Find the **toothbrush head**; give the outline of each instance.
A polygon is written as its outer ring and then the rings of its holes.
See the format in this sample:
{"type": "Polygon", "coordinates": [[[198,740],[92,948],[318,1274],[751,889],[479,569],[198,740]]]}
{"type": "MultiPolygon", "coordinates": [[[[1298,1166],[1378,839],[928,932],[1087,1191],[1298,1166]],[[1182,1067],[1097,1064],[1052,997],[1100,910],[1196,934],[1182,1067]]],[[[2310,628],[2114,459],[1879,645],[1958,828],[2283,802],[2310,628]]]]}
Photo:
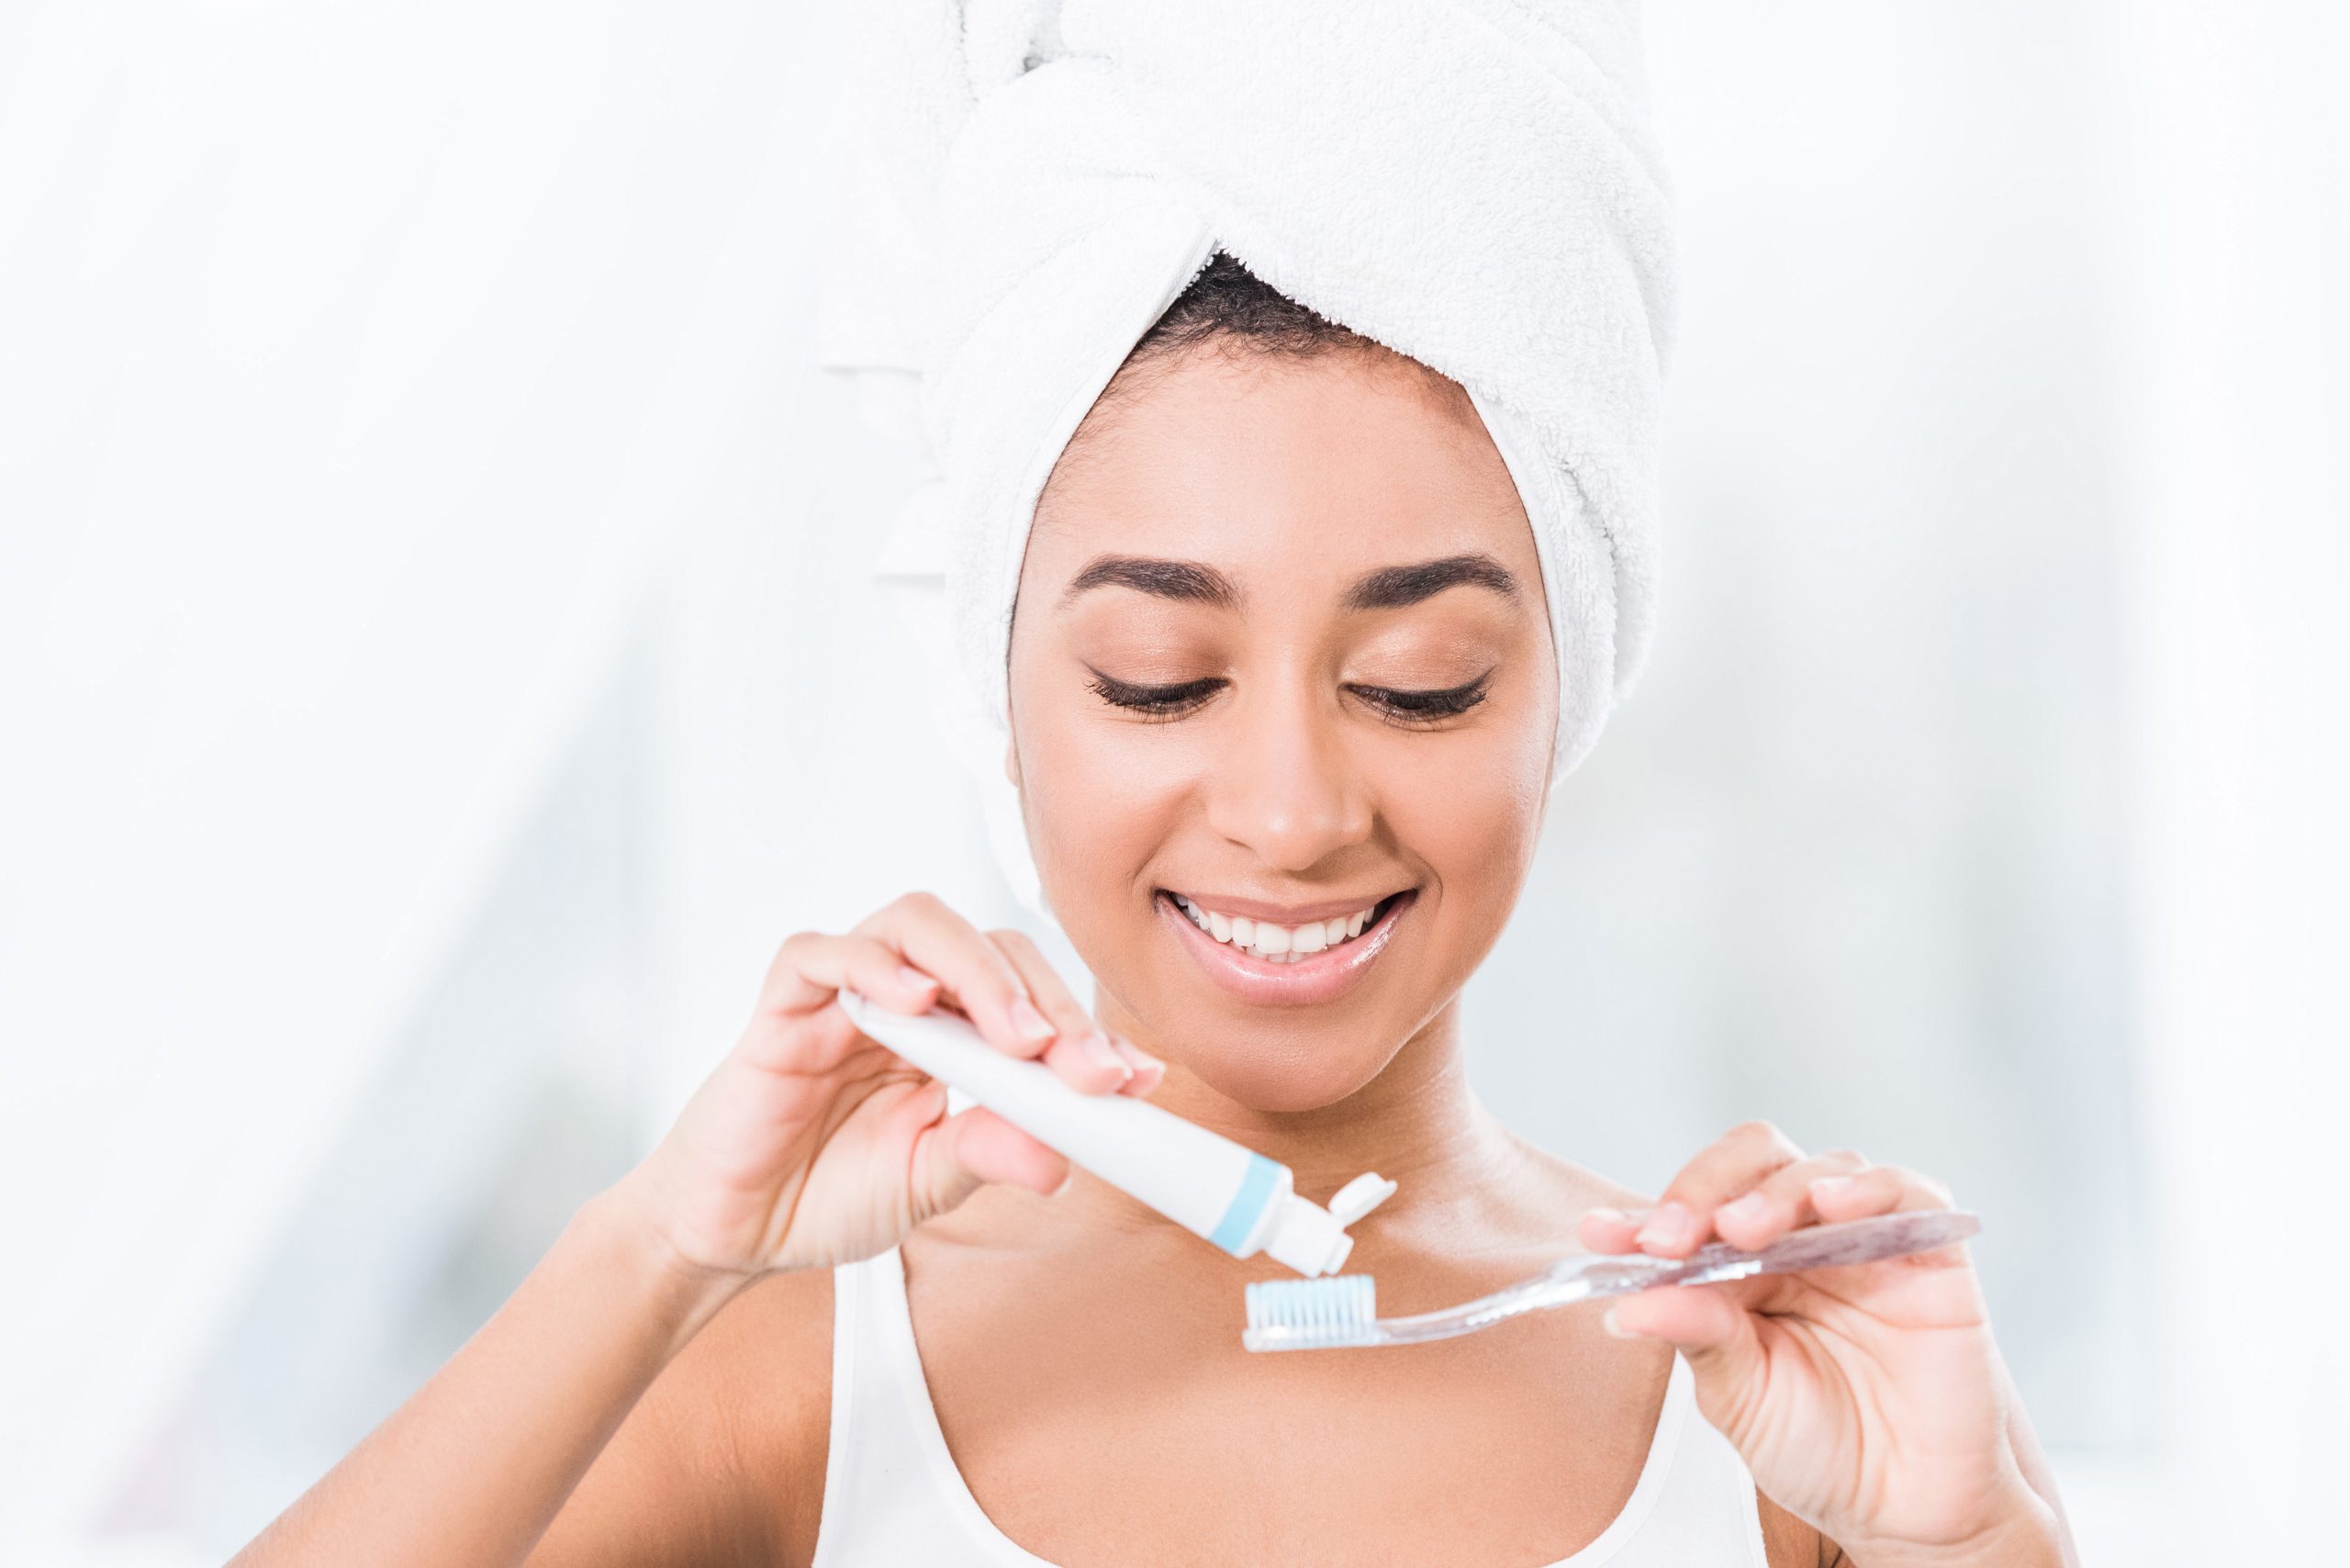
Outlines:
{"type": "Polygon", "coordinates": [[[1375,1326],[1376,1309],[1374,1280],[1371,1275],[1359,1274],[1304,1280],[1279,1280],[1248,1283],[1245,1289],[1248,1324],[1242,1341],[1252,1351],[1377,1345],[1385,1338],[1375,1326]]]}

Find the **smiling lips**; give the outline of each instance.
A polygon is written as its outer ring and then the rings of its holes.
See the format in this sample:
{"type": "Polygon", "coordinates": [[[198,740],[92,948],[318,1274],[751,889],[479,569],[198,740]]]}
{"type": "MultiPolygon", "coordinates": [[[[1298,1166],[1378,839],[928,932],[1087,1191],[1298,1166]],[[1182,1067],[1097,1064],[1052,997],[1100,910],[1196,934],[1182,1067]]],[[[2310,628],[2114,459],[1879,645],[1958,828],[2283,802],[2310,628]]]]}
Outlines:
{"type": "Polygon", "coordinates": [[[1185,895],[1160,889],[1157,899],[1178,940],[1219,988],[1252,1005],[1292,1007],[1334,1002],[1360,982],[1390,945],[1399,925],[1416,901],[1416,889],[1407,889],[1350,913],[1285,924],[1216,910],[1185,895]]]}
{"type": "Polygon", "coordinates": [[[1264,961],[1289,964],[1326,949],[1338,947],[1356,937],[1374,920],[1380,900],[1348,915],[1290,925],[1231,915],[1203,906],[1184,894],[1171,895],[1195,925],[1216,940],[1264,961]]]}

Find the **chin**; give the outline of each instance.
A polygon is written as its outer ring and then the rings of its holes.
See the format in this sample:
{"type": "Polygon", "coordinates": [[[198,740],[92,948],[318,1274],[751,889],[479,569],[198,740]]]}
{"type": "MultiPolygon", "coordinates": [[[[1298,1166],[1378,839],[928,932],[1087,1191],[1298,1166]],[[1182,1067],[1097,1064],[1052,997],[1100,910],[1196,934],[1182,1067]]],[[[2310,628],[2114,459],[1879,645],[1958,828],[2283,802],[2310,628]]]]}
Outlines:
{"type": "Polygon", "coordinates": [[[1269,1114],[1313,1112],[1346,1100],[1375,1079],[1385,1064],[1384,1059],[1366,1059],[1355,1052],[1311,1051],[1239,1054],[1211,1042],[1186,1040],[1182,1063],[1211,1089],[1250,1110],[1269,1114]]]}

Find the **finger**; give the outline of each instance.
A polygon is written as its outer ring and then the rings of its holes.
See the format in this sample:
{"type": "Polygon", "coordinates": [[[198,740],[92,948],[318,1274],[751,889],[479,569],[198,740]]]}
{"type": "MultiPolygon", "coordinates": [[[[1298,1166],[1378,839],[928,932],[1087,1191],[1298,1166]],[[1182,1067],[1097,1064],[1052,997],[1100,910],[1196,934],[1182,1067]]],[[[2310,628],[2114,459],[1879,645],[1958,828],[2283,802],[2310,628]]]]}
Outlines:
{"type": "Polygon", "coordinates": [[[827,1005],[841,988],[853,989],[894,1010],[926,1011],[938,988],[935,978],[906,964],[895,947],[874,936],[804,931],[792,935],[780,946],[762,980],[757,1005],[761,1013],[811,1014],[827,1005]]]}
{"type": "Polygon", "coordinates": [[[1081,1003],[1027,933],[1013,928],[997,928],[982,934],[1002,953],[1037,1009],[1045,1014],[1060,1036],[1080,1036],[1099,1027],[1086,1007],[1081,1003]]]}
{"type": "Polygon", "coordinates": [[[1811,1182],[1834,1176],[1848,1176],[1866,1169],[1868,1163],[1854,1150],[1841,1149],[1806,1159],[1780,1168],[1749,1191],[1715,1209],[1712,1218],[1714,1232],[1731,1246],[1756,1251],[1794,1230],[1820,1219],[1811,1202],[1811,1182]]]}
{"type": "MultiPolygon", "coordinates": [[[[913,1144],[908,1190],[916,1225],[958,1205],[981,1185],[995,1181],[1048,1195],[1059,1191],[1070,1173],[1067,1159],[983,1106],[975,1105],[944,1118],[920,1135],[913,1144]]],[[[945,1103],[944,1085],[933,1085],[942,1108],[945,1103]]]]}
{"type": "Polygon", "coordinates": [[[1167,1065],[1164,1060],[1138,1047],[1123,1036],[1113,1034],[1111,1037],[1113,1046],[1136,1069],[1134,1076],[1124,1087],[1122,1092],[1133,1097],[1146,1097],[1164,1080],[1167,1065]]]}
{"type": "Polygon", "coordinates": [[[1058,1032],[1037,1008],[1021,974],[1002,947],[934,894],[924,891],[906,894],[859,924],[856,934],[874,935],[896,949],[910,966],[938,978],[945,992],[989,1043],[1014,1057],[1031,1060],[1042,1055],[1058,1032]]]}
{"type": "Polygon", "coordinates": [[[936,979],[905,965],[893,948],[876,938],[801,932],[783,943],[763,980],[758,1005],[742,1047],[753,1059],[781,1066],[770,1058],[788,1043],[796,1065],[822,1070],[836,1064],[863,1037],[843,1010],[831,1005],[841,989],[854,989],[885,1008],[914,1014],[930,1010],[940,993],[936,979]],[[760,1022],[788,1019],[800,1026],[787,1032],[758,1028],[760,1022]]]}
{"type": "Polygon", "coordinates": [[[1103,1028],[1082,1005],[1026,933],[1008,928],[988,933],[1013,962],[1038,1005],[1059,1032],[1043,1058],[1074,1084],[1090,1092],[1099,1085],[1132,1095],[1147,1095],[1164,1078],[1166,1062],[1103,1028]]]}
{"type": "Polygon", "coordinates": [[[1689,1162],[1668,1186],[1656,1208],[1638,1234],[1639,1248],[1653,1256],[1685,1257],[1713,1237],[1712,1214],[1717,1207],[1750,1190],[1773,1172],[1803,1158],[1801,1148],[1768,1121],[1750,1121],[1731,1129],[1689,1162]]]}
{"type": "Polygon", "coordinates": [[[1033,998],[1058,1032],[1040,1058],[1069,1085],[1090,1094],[1120,1090],[1134,1077],[1135,1068],[1075,998],[1030,937],[1013,928],[986,932],[1013,965],[1033,998]]]}
{"type": "Polygon", "coordinates": [[[1134,1077],[1134,1066],[1117,1051],[1106,1034],[1090,1027],[1078,1035],[1061,1035],[1049,1044],[1041,1060],[1066,1082],[1084,1092],[1098,1094],[1120,1090],[1134,1077]]]}
{"type": "Polygon", "coordinates": [[[1674,1345],[1690,1363],[1701,1400],[1711,1409],[1735,1407],[1740,1391],[1754,1386],[1763,1372],[1763,1350],[1751,1316],[1720,1286],[1712,1285],[1656,1287],[1624,1296],[1610,1305],[1602,1320],[1607,1331],[1619,1337],[1660,1339],[1674,1345]]]}
{"type": "Polygon", "coordinates": [[[1841,1221],[1890,1212],[1956,1206],[1948,1187],[1905,1167],[1870,1166],[1859,1171],[1824,1176],[1811,1182],[1811,1200],[1823,1219],[1841,1221]]]}
{"type": "Polygon", "coordinates": [[[1618,1254],[1638,1250],[1637,1234],[1654,1211],[1653,1205],[1628,1209],[1597,1205],[1587,1210],[1578,1218],[1578,1236],[1583,1246],[1595,1252],[1618,1254]]]}
{"type": "MultiPolygon", "coordinates": [[[[1821,1219],[1831,1223],[1860,1219],[1888,1213],[1955,1207],[1954,1201],[1946,1185],[1903,1167],[1874,1166],[1849,1175],[1823,1177],[1810,1183],[1809,1200],[1821,1219]]],[[[1964,1241],[1893,1261],[1942,1266],[1966,1262],[1964,1241]]]]}
{"type": "Polygon", "coordinates": [[[1059,1036],[1048,1047],[1043,1059],[1072,1085],[1091,1093],[1108,1090],[1135,1097],[1147,1095],[1163,1079],[1166,1068],[1164,1061],[1141,1050],[1125,1038],[1096,1028],[1079,1037],[1059,1036]],[[1103,1049],[1112,1054],[1105,1059],[1098,1053],[1103,1049]]]}

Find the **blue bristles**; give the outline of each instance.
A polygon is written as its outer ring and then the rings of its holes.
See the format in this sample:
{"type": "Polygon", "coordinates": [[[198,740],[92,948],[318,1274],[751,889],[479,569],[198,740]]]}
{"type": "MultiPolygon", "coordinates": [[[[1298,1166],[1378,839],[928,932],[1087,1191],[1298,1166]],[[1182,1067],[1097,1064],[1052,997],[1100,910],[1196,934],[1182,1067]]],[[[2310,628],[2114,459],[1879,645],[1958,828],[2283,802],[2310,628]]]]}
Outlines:
{"type": "Polygon", "coordinates": [[[1284,1280],[1248,1283],[1245,1290],[1248,1323],[1243,1344],[1251,1350],[1328,1348],[1378,1343],[1380,1338],[1372,1326],[1376,1311],[1374,1282],[1371,1275],[1348,1275],[1313,1280],[1284,1280]]]}

